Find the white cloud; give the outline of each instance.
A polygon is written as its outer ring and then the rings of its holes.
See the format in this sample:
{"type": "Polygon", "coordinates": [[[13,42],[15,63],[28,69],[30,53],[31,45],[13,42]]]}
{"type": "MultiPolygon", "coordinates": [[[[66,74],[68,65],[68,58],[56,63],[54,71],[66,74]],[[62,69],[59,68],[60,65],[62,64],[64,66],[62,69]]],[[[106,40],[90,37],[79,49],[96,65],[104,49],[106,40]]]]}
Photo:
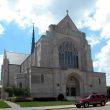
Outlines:
{"type": "Polygon", "coordinates": [[[107,24],[106,24],[101,33],[101,37],[106,39],[110,39],[110,23],[109,23],[107,24]]]}
{"type": "Polygon", "coordinates": [[[110,5],[110,0],[97,0],[96,4],[95,5],[95,11],[94,9],[93,14],[91,10],[90,12],[85,14],[85,19],[82,23],[81,25],[83,29],[83,27],[88,27],[92,30],[99,31],[100,29],[101,33],[101,37],[106,38],[110,38],[110,32],[109,31],[110,25],[109,20],[110,22],[110,8],[109,3],[110,5]]]}
{"type": "Polygon", "coordinates": [[[0,34],[3,34],[4,30],[3,26],[0,24],[0,34]]]}
{"type": "Polygon", "coordinates": [[[32,25],[32,21],[36,22],[35,23],[35,26],[39,28],[41,32],[45,30],[44,29],[46,30],[47,26],[48,25],[53,22],[54,22],[54,19],[52,15],[48,9],[47,7],[51,4],[51,0],[9,0],[11,1],[7,0],[0,0],[0,11],[1,15],[0,17],[0,21],[4,20],[8,23],[12,22],[13,21],[17,23],[17,24],[23,28],[26,28],[24,27],[32,25]]]}
{"type": "Polygon", "coordinates": [[[1,67],[3,63],[3,55],[0,55],[0,81],[1,79],[1,67]]]}
{"type": "Polygon", "coordinates": [[[100,39],[94,35],[89,36],[87,38],[88,42],[91,46],[92,47],[93,47],[100,43],[100,39]]]}
{"type": "Polygon", "coordinates": [[[108,40],[107,44],[104,46],[103,47],[100,52],[96,55],[94,63],[93,63],[95,68],[98,68],[98,71],[102,71],[106,72],[107,76],[107,84],[110,85],[110,40],[108,40]]]}
{"type": "Polygon", "coordinates": [[[86,11],[87,10],[93,10],[94,6],[95,0],[86,0],[82,1],[78,0],[77,1],[71,0],[66,1],[64,0],[0,0],[0,11],[1,15],[0,17],[0,21],[4,20],[8,23],[14,21],[23,28],[26,28],[24,27],[32,25],[32,21],[34,21],[37,28],[38,27],[40,30],[40,32],[44,32],[51,23],[57,23],[60,17],[60,20],[66,13],[67,8],[69,11],[70,9],[70,14],[78,26],[80,23],[77,21],[83,20],[85,16],[84,14],[86,11]],[[90,3],[91,5],[91,6],[89,5],[90,3]],[[80,1],[80,5],[79,3],[80,1]],[[82,17],[79,17],[80,16],[82,17]]]}
{"type": "MultiPolygon", "coordinates": [[[[14,21],[20,25],[21,27],[25,28],[25,26],[29,26],[33,24],[31,24],[32,19],[34,19],[35,25],[39,28],[41,32],[47,29],[48,25],[52,23],[56,23],[64,16],[67,9],[70,11],[70,15],[75,23],[79,28],[88,27],[93,30],[99,30],[104,28],[108,23],[110,18],[110,13],[109,15],[110,10],[109,6],[110,2],[109,0],[87,0],[82,1],[80,0],[67,0],[69,1],[61,0],[0,0],[0,14],[1,12],[0,20],[5,20],[9,23],[13,21],[14,21]],[[80,5],[79,3],[80,1],[80,5]]],[[[106,33],[105,30],[104,33],[106,33]]]]}

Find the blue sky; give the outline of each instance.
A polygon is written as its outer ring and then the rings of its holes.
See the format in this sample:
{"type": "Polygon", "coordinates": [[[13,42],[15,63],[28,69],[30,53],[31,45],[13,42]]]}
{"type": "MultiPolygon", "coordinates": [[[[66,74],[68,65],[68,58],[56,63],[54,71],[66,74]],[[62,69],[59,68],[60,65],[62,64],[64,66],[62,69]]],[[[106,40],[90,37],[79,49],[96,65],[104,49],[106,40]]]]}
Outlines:
{"type": "Polygon", "coordinates": [[[91,46],[92,57],[93,61],[94,69],[96,71],[106,72],[107,81],[107,85],[110,85],[110,33],[110,8],[109,3],[110,5],[110,0],[0,0],[0,52],[0,65],[2,64],[4,48],[8,51],[12,51],[20,53],[30,53],[31,49],[32,28],[32,24],[34,21],[35,25],[35,29],[36,41],[39,39],[42,34],[45,34],[45,31],[48,30],[48,26],[51,24],[56,24],[66,15],[66,11],[68,8],[69,12],[69,15],[80,31],[82,31],[86,33],[86,37],[88,41],[91,46]]]}

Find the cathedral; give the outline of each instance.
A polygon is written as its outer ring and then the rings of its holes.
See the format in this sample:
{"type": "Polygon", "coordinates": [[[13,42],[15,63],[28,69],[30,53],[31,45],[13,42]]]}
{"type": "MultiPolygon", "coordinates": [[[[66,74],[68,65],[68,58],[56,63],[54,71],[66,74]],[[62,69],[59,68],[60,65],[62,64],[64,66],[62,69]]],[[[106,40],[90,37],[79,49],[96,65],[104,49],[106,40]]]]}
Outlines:
{"type": "Polygon", "coordinates": [[[99,93],[107,95],[106,94],[106,74],[101,72],[94,72],[93,69],[93,65],[91,55],[91,50],[90,46],[87,41],[85,33],[82,32],[78,30],[78,29],[73,22],[70,17],[67,12],[67,14],[59,23],[55,25],[51,24],[46,32],[46,34],[41,36],[41,37],[36,43],[35,40],[34,27],[33,25],[32,43],[31,54],[21,54],[13,52],[5,51],[4,50],[4,55],[2,69],[1,77],[2,81],[2,98],[6,98],[5,88],[7,87],[11,87],[15,86],[19,88],[29,88],[32,98],[47,98],[64,99],[68,99],[66,98],[71,97],[82,96],[80,97],[86,96],[92,93],[99,93]]]}

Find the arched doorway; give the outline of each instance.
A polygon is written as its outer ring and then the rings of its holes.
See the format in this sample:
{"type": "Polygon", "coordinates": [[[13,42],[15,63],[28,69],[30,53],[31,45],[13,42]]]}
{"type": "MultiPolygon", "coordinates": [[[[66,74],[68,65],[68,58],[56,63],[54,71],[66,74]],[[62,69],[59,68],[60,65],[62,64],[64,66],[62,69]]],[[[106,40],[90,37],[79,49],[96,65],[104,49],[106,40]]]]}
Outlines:
{"type": "Polygon", "coordinates": [[[66,89],[66,96],[79,96],[79,81],[73,76],[69,76],[67,80],[66,89]]]}

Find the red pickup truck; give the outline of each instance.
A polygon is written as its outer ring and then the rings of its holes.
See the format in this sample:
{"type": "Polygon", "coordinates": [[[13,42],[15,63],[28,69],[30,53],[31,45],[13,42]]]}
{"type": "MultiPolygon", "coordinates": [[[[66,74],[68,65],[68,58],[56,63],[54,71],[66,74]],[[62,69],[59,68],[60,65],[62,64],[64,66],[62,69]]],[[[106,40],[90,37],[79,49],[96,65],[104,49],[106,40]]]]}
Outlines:
{"type": "Polygon", "coordinates": [[[96,104],[101,104],[99,105],[104,106],[106,104],[107,100],[107,99],[105,95],[94,94],[93,94],[89,95],[90,96],[83,98],[78,99],[80,100],[76,100],[76,107],[79,108],[82,106],[85,108],[89,107],[89,105],[93,105],[94,107],[98,105],[96,104]]]}

